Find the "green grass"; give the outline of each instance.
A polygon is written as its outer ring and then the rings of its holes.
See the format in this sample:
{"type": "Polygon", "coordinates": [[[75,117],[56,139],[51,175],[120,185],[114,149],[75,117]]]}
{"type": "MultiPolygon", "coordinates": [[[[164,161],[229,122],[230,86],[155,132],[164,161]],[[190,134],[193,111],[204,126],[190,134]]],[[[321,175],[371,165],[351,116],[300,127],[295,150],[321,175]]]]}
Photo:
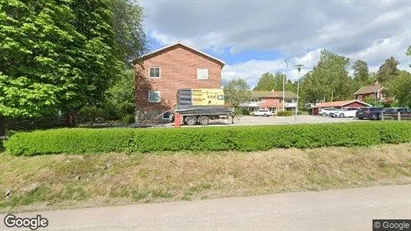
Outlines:
{"type": "Polygon", "coordinates": [[[12,211],[96,206],[186,200],[197,200],[224,197],[311,190],[318,190],[377,185],[411,183],[411,142],[402,144],[388,144],[365,147],[328,147],[308,149],[274,149],[266,151],[244,153],[235,151],[223,152],[189,152],[138,154],[113,153],[96,155],[48,155],[29,157],[0,154],[0,193],[11,189],[11,198],[0,197],[0,212],[8,212],[12,211]],[[108,162],[110,167],[106,167],[108,162]]]}

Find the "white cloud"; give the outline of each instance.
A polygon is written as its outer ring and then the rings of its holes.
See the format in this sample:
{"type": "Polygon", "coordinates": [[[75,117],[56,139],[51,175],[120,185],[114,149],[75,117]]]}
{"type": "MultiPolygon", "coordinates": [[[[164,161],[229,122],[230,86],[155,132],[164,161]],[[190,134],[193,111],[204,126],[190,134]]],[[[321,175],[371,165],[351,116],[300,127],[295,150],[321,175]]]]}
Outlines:
{"type": "MultiPolygon", "coordinates": [[[[318,62],[321,49],[325,48],[331,51],[350,58],[352,64],[358,59],[366,61],[371,71],[376,71],[381,64],[392,55],[400,62],[400,69],[407,69],[409,60],[405,55],[405,51],[411,43],[411,1],[407,0],[359,1],[258,1],[245,0],[231,1],[209,1],[201,0],[168,1],[141,0],[142,5],[145,9],[146,17],[145,23],[153,38],[165,45],[179,40],[202,50],[209,49],[217,53],[229,52],[233,56],[245,50],[257,51],[280,51],[289,61],[289,66],[286,72],[294,80],[299,77],[294,65],[299,63],[304,64],[303,75],[318,62]]],[[[261,75],[266,72],[275,72],[282,71],[283,60],[256,60],[251,56],[249,61],[226,66],[223,70],[223,80],[227,81],[236,78],[245,78],[251,86],[256,83],[261,75]]]]}
{"type": "Polygon", "coordinates": [[[305,64],[301,71],[301,76],[302,76],[312,69],[312,68],[319,59],[320,50],[316,50],[308,53],[304,56],[290,59],[287,60],[288,66],[285,61],[281,59],[275,60],[252,60],[242,63],[231,65],[227,65],[223,68],[222,77],[225,83],[231,80],[241,78],[247,81],[250,86],[255,86],[262,74],[269,72],[270,73],[275,73],[279,72],[287,74],[288,78],[294,81],[298,79],[298,71],[296,67],[297,64],[305,64]]]}

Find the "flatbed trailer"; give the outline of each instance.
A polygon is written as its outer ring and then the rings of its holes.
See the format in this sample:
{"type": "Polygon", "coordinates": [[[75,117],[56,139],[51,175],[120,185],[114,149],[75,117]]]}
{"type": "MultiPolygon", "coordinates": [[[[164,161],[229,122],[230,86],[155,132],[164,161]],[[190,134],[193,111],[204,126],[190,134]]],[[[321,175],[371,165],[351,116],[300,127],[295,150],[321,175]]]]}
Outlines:
{"type": "Polygon", "coordinates": [[[219,106],[212,105],[208,106],[181,106],[177,107],[174,111],[174,118],[180,120],[180,124],[193,125],[198,125],[196,124],[204,125],[208,125],[211,119],[212,120],[226,118],[231,118],[231,123],[234,123],[234,110],[228,107],[224,106],[219,106]],[[179,114],[179,116],[176,115],[179,114]]]}

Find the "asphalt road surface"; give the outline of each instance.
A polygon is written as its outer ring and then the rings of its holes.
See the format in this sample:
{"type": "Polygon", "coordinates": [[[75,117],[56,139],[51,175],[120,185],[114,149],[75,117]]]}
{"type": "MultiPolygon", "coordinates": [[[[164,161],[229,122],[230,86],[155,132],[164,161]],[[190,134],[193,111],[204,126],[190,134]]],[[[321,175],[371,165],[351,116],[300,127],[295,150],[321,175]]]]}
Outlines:
{"type": "MultiPolygon", "coordinates": [[[[48,219],[50,227],[38,229],[39,230],[124,230],[318,230],[372,230],[372,219],[411,219],[411,185],[403,185],[340,190],[279,194],[238,198],[154,204],[145,204],[126,206],[54,211],[48,211],[31,213],[15,214],[21,217],[30,217],[40,214],[48,219]]],[[[6,228],[2,222],[0,230],[28,230],[6,228]]],[[[0,216],[5,218],[5,213],[0,216]]]]}

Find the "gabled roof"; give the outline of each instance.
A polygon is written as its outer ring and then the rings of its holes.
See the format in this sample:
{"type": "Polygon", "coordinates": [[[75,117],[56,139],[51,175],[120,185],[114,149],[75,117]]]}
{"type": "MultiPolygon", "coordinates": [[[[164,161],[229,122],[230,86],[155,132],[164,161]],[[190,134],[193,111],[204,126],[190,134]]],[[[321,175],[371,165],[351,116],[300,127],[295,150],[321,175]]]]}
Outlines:
{"type": "Polygon", "coordinates": [[[375,93],[381,91],[383,88],[384,87],[380,84],[373,84],[375,85],[365,86],[362,87],[353,94],[355,95],[366,94],[375,93]]]}
{"type": "Polygon", "coordinates": [[[364,105],[365,106],[373,106],[369,104],[362,101],[356,100],[347,100],[345,101],[338,101],[328,102],[320,103],[316,104],[313,108],[318,108],[335,107],[343,107],[352,103],[356,102],[364,105]]]}
{"type": "MultiPolygon", "coordinates": [[[[252,98],[283,98],[283,91],[253,91],[251,92],[252,98]]],[[[285,91],[285,98],[288,99],[296,99],[297,97],[293,92],[289,91],[285,91]]]]}
{"type": "MultiPolygon", "coordinates": [[[[193,51],[209,58],[214,60],[218,62],[223,66],[225,65],[225,62],[221,60],[203,52],[199,50],[187,45],[180,42],[175,42],[177,43],[174,43],[156,50],[146,54],[138,58],[144,59],[150,56],[152,56],[167,49],[177,46],[182,46],[193,51]]],[[[135,59],[134,62],[136,61],[135,59]]]]}

